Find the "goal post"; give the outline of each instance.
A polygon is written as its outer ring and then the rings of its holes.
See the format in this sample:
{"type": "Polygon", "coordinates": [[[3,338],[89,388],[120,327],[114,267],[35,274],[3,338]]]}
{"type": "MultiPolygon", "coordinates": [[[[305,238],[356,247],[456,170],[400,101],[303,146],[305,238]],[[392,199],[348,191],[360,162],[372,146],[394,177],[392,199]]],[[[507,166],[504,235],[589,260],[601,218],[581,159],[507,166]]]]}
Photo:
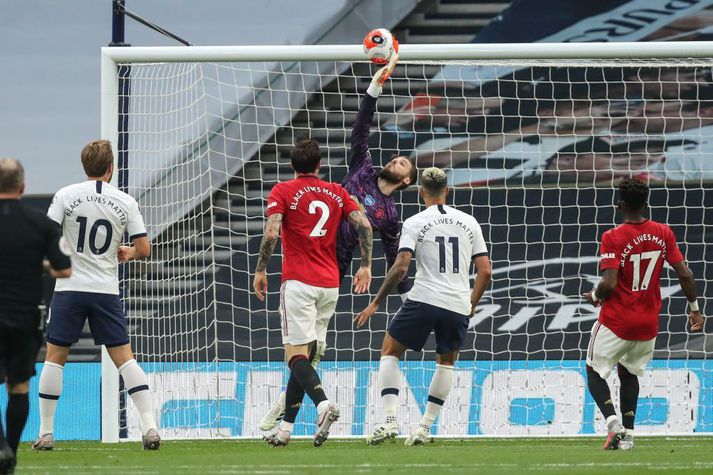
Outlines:
{"type": "MultiPolygon", "coordinates": [[[[623,176],[639,176],[651,183],[651,218],[671,223],[697,280],[702,303],[712,292],[713,266],[706,241],[713,216],[713,100],[713,42],[644,42],[622,43],[400,45],[400,63],[379,99],[370,146],[376,166],[384,165],[394,153],[409,156],[421,167],[436,165],[446,169],[454,189],[449,202],[475,216],[484,228],[494,267],[494,282],[481,301],[455,372],[454,387],[435,431],[441,436],[525,436],[594,434],[603,424],[586,390],[583,363],[595,312],[578,298],[598,280],[598,239],[615,224],[616,185],[623,176]]],[[[317,136],[323,147],[322,177],[339,182],[346,174],[350,131],[358,103],[376,67],[367,63],[361,45],[274,46],[105,47],[101,56],[101,135],[127,157],[128,192],[138,200],[154,249],[149,260],[126,264],[122,286],[133,349],[150,380],[162,433],[171,438],[259,437],[258,420],[283,389],[287,374],[282,356],[275,290],[279,287],[279,251],[269,266],[270,290],[266,306],[251,296],[252,273],[260,242],[267,194],[274,183],[291,178],[288,147],[304,135],[317,136]],[[119,149],[119,66],[131,65],[127,118],[128,146],[119,149]]],[[[712,343],[707,336],[686,333],[685,301],[672,270],[664,270],[661,330],[653,363],[641,383],[640,432],[656,434],[713,433],[713,366],[707,356],[712,343]]],[[[320,368],[328,396],[347,409],[335,429],[336,436],[362,436],[380,419],[376,380],[379,350],[387,322],[400,305],[395,295],[364,331],[353,328],[350,318],[367,304],[368,297],[351,294],[346,276],[320,368]]],[[[130,399],[120,397],[119,374],[102,350],[102,440],[107,443],[138,436],[130,399]]],[[[435,365],[431,341],[422,353],[409,353],[403,365],[402,431],[417,422],[435,365]]],[[[402,221],[420,210],[414,187],[395,196],[402,221]]],[[[387,270],[380,244],[375,244],[373,295],[387,270]]],[[[313,429],[314,409],[305,404],[295,434],[308,434],[313,429]]]]}

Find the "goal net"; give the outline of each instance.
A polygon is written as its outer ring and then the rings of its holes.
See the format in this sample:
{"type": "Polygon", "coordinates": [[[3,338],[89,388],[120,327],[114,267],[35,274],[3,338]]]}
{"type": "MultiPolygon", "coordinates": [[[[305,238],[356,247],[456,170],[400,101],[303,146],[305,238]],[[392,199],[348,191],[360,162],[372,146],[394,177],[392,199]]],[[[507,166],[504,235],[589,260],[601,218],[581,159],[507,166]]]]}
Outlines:
{"type": "MultiPolygon", "coordinates": [[[[454,385],[433,433],[446,436],[593,434],[603,429],[603,420],[587,391],[584,358],[597,311],[579,297],[598,282],[598,243],[602,233],[617,224],[616,187],[623,177],[637,176],[651,184],[650,217],[671,224],[697,282],[702,304],[711,293],[710,225],[713,221],[713,59],[680,57],[660,58],[652,44],[644,48],[659,59],[619,59],[603,43],[600,58],[564,59],[562,53],[539,59],[478,59],[481,46],[471,45],[471,59],[438,60],[427,48],[405,45],[399,66],[379,99],[370,144],[377,168],[396,154],[413,158],[420,168],[435,165],[446,169],[453,187],[449,203],[476,217],[483,227],[494,268],[493,282],[481,301],[456,366],[454,385]]],[[[266,199],[274,183],[292,178],[288,154],[295,141],[306,136],[318,138],[323,147],[322,178],[342,181],[348,168],[351,124],[375,67],[361,60],[353,47],[335,48],[321,60],[304,47],[302,60],[292,53],[245,57],[205,54],[198,62],[176,55],[177,48],[141,49],[135,58],[128,47],[113,59],[127,79],[121,98],[128,107],[117,116],[126,129],[120,143],[116,134],[116,68],[105,67],[104,133],[117,144],[128,192],[138,200],[154,245],[150,260],[128,264],[122,284],[133,348],[150,381],[161,431],[169,438],[260,437],[259,421],[287,382],[278,315],[281,255],[279,246],[268,268],[269,294],[265,305],[252,296],[252,279],[263,229],[266,199]]],[[[666,266],[662,278],[663,304],[655,356],[642,379],[637,419],[638,433],[704,433],[713,431],[711,338],[687,331],[687,305],[674,272],[666,266]]],[[[319,371],[327,393],[343,410],[332,434],[343,436],[367,435],[381,420],[377,379],[379,352],[387,324],[399,308],[400,298],[394,294],[364,329],[355,329],[352,319],[370,300],[350,291],[353,268],[344,280],[319,371]]],[[[435,343],[430,339],[423,352],[408,352],[402,364],[401,433],[407,433],[419,421],[435,366],[435,343]]],[[[137,416],[126,394],[104,393],[103,403],[116,403],[117,412],[102,422],[125,438],[138,438],[137,416]]],[[[395,195],[402,220],[422,210],[415,186],[395,195]]],[[[306,400],[294,431],[298,436],[315,432],[316,409],[306,400]]],[[[387,268],[377,235],[371,294],[377,292],[387,268]]]]}

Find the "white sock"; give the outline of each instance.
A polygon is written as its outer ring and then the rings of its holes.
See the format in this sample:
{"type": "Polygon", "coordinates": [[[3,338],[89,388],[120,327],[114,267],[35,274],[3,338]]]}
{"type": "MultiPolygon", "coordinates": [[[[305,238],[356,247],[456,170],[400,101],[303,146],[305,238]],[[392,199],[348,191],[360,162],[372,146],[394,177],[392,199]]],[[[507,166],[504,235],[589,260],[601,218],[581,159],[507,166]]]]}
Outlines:
{"type": "Polygon", "coordinates": [[[123,379],[125,387],[140,415],[140,428],[143,436],[151,429],[157,429],[151,396],[149,389],[147,377],[136,361],[135,359],[131,359],[118,368],[119,372],[123,379]]]}
{"type": "Polygon", "coordinates": [[[318,414],[320,414],[327,410],[330,404],[330,402],[328,399],[321,402],[317,405],[317,410],[318,414]]]}
{"type": "Polygon", "coordinates": [[[54,418],[58,401],[62,391],[63,381],[63,366],[52,362],[45,362],[39,380],[39,394],[40,426],[39,435],[53,434],[54,430],[54,418]]]}
{"type": "Polygon", "coordinates": [[[382,356],[380,362],[378,380],[378,386],[380,391],[385,423],[396,423],[399,405],[399,392],[401,385],[401,374],[399,366],[399,358],[392,356],[382,356]]]}
{"type": "Polygon", "coordinates": [[[294,423],[292,423],[282,420],[279,426],[280,430],[287,431],[291,433],[292,432],[294,427],[294,423]]]}
{"type": "Polygon", "coordinates": [[[422,421],[422,425],[430,430],[435,420],[440,413],[443,405],[451,389],[453,381],[453,366],[437,364],[435,373],[430,383],[428,400],[422,421]]]}
{"type": "Polygon", "coordinates": [[[616,415],[612,415],[612,416],[607,417],[606,422],[607,429],[608,431],[612,431],[621,427],[621,423],[616,415]]]}

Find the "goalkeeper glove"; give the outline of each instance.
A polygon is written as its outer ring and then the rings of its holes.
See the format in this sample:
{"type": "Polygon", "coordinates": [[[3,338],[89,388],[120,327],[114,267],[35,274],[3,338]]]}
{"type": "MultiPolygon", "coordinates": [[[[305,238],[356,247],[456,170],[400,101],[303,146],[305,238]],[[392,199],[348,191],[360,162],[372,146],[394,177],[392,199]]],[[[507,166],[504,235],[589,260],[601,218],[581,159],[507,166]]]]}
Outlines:
{"type": "Polygon", "coordinates": [[[375,73],[367,90],[367,93],[374,98],[378,98],[382,91],[384,82],[391,76],[399,58],[397,53],[393,52],[387,65],[381,68],[375,73]]]}

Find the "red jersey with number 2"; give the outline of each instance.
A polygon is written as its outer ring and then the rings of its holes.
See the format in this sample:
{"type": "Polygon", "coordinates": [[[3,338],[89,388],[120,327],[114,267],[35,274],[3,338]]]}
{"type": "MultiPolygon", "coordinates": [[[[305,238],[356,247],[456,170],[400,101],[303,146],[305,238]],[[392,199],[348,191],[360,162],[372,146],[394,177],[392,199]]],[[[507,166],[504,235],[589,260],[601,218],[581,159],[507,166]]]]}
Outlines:
{"type": "Polygon", "coordinates": [[[668,225],[649,220],[639,223],[625,223],[604,233],[601,242],[601,254],[600,269],[618,269],[618,283],[614,291],[603,303],[599,317],[599,321],[619,337],[626,340],[650,340],[658,335],[661,304],[660,278],[664,260],[670,264],[681,262],[684,258],[678,247],[674,233],[668,225]]]}
{"type": "Polygon", "coordinates": [[[332,288],[339,287],[339,274],[336,257],[336,242],[337,232],[340,222],[352,212],[361,210],[344,188],[339,184],[326,182],[312,175],[304,175],[291,180],[277,184],[272,190],[268,198],[267,217],[277,213],[282,213],[282,250],[283,254],[282,281],[295,280],[317,287],[332,288]]]}

